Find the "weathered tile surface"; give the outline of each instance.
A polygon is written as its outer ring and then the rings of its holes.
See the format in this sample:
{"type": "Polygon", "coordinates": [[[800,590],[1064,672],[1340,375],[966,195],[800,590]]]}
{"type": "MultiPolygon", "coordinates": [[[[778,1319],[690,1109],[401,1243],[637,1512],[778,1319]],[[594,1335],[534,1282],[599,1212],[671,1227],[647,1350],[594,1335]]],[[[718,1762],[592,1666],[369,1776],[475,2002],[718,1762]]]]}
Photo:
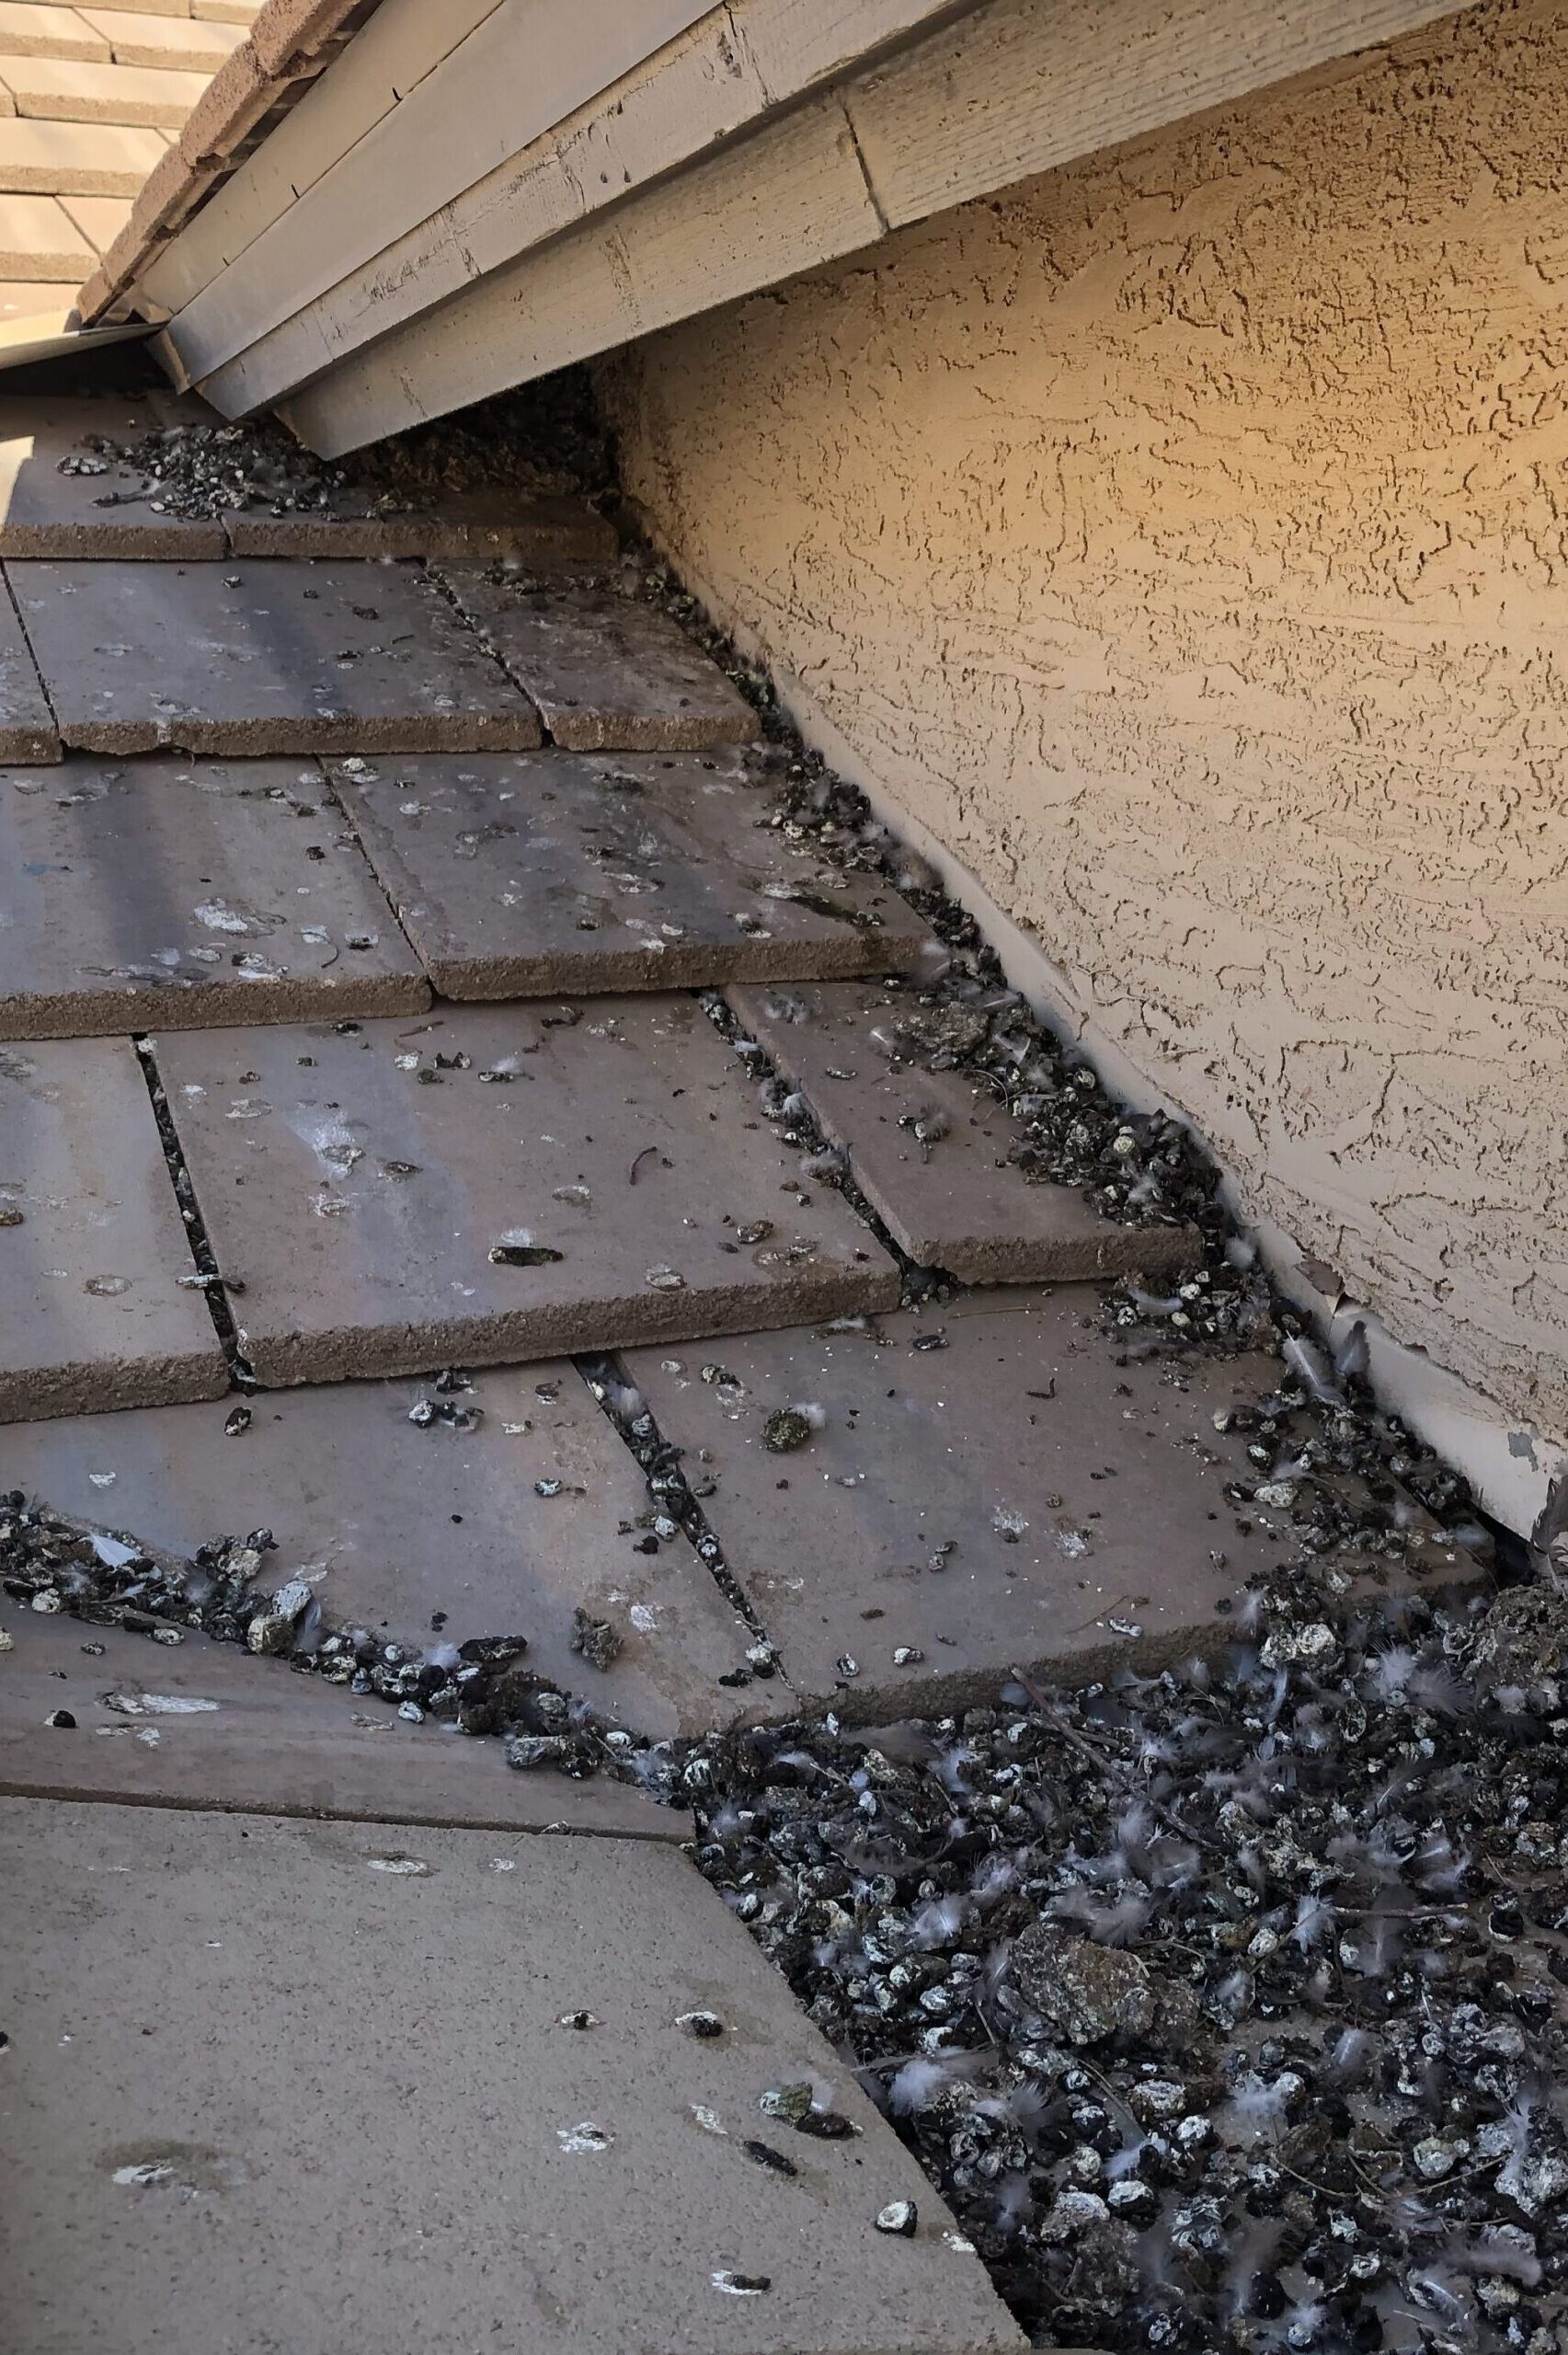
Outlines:
{"type": "Polygon", "coordinates": [[[7,1430],[0,1455],[6,1480],[71,1515],[186,1558],[212,1537],[267,1526],[278,1542],[267,1571],[275,1585],[305,1575],[330,1619],[418,1647],[485,1636],[526,1636],[525,1668],[583,1695],[601,1716],[658,1738],[788,1713],[793,1698],[776,1678],[726,1688],[717,1678],[746,1672],[745,1648],[756,1639],[682,1535],[658,1542],[643,1474],[569,1361],[473,1376],[473,1388],[453,1395],[402,1384],[355,1384],[254,1396],[248,1431],[224,1436],[231,1402],[38,1423],[7,1430]],[[596,1669],[570,1648],[577,1609],[614,1626],[624,1648],[606,1670],[596,1669]],[[408,1420],[420,1400],[477,1420],[474,1430],[408,1420]]]}
{"type": "Polygon", "coordinates": [[[0,594],[0,763],[56,763],[62,758],[59,732],[29,645],[10,598],[0,594]]]}
{"type": "Polygon", "coordinates": [[[320,564],[230,560],[223,564],[15,563],[6,567],[68,743],[86,750],[121,754],[168,746],[217,755],[528,747],[540,740],[537,715],[417,568],[365,563],[320,564]]]}
{"type": "Polygon", "coordinates": [[[741,988],[727,993],[738,1017],[787,1077],[804,1092],[827,1134],[850,1151],[856,1180],[899,1245],[918,1265],[942,1267],[967,1282],[1072,1281],[1186,1267],[1198,1256],[1197,1239],[1188,1228],[1126,1226],[1107,1219],[1070,1187],[1030,1183],[1005,1157],[1013,1132],[1005,1109],[961,1070],[935,1071],[896,1052],[898,1013],[913,1001],[874,985],[838,983],[780,993],[741,988]],[[923,1145],[914,1125],[933,1113],[945,1122],[945,1133],[923,1145]]]}
{"type": "Polygon", "coordinates": [[[0,1421],[219,1396],[227,1373],[204,1301],[177,1281],[194,1269],[135,1051],[126,1041],[62,1041],[0,1050],[0,1421]]]}
{"type": "Polygon", "coordinates": [[[14,1648],[0,1660],[0,1795],[523,1831],[553,1830],[670,1842],[690,1836],[690,1818],[604,1776],[582,1782],[510,1769],[499,1741],[467,1740],[431,1721],[412,1726],[383,1702],[357,1698],[284,1665],[190,1633],[178,1648],[65,1615],[41,1616],[0,1598],[0,1621],[14,1648]],[[153,1708],[132,1717],[105,1701],[109,1694],[144,1699],[216,1702],[216,1708],[153,1708]],[[77,1719],[75,1729],[51,1727],[45,1720],[62,1707],[77,1719]]]}
{"type": "Polygon", "coordinates": [[[121,764],[76,754],[59,768],[0,770],[0,1039],[91,1036],[235,1022],[418,1010],[429,1003],[426,982],[339,812],[326,798],[318,769],[282,763],[187,763],[165,759],[121,764]]]}
{"type": "MultiPolygon", "coordinates": [[[[1237,1439],[1216,1432],[1213,1413],[1276,1385],[1277,1360],[1196,1361],[1170,1382],[1159,1361],[1137,1361],[1098,1332],[1097,1296],[1081,1290],[972,1293],[923,1315],[902,1311],[862,1333],[780,1332],[680,1352],[635,1350],[626,1360],[666,1438],[686,1450],[717,1485],[704,1507],[731,1569],[751,1599],[796,1689],[867,1720],[993,1695],[1010,1667],[1094,1676],[1125,1663],[1150,1668],[1221,1641],[1246,1578],[1293,1551],[1288,1514],[1226,1505],[1226,1480],[1258,1477],[1237,1439]],[[770,1453],[761,1435],[770,1416],[792,1404],[821,1408],[826,1421],[796,1453],[770,1453]],[[702,1379],[703,1364],[722,1365],[737,1383],[702,1379]],[[909,1646],[924,1658],[896,1665],[894,1652],[909,1646]]],[[[1451,1582],[1456,1557],[1434,1545],[1429,1569],[1451,1582]]]]}
{"type": "Polygon", "coordinates": [[[237,511],[225,520],[229,544],[236,555],[277,557],[512,558],[538,566],[606,560],[615,553],[615,534],[604,519],[579,499],[550,495],[531,496],[503,488],[447,495],[432,505],[380,512],[376,489],[346,488],[333,492],[326,511],[273,515],[262,510],[237,511]]]}
{"type": "Polygon", "coordinates": [[[173,399],[74,398],[51,395],[0,397],[0,557],[222,557],[226,545],[221,522],[155,513],[151,501],[158,495],[146,476],[88,440],[134,445],[180,413],[173,399]],[[62,463],[103,466],[102,473],[60,472],[62,463]]]}
{"type": "Polygon", "coordinates": [[[759,732],[755,715],[714,663],[669,618],[644,603],[590,586],[558,583],[529,588],[478,568],[451,567],[444,573],[461,605],[485,634],[514,677],[539,706],[553,741],[570,749],[691,750],[750,740],[759,732]]]}
{"type": "Polygon", "coordinates": [[[467,1008],[340,1032],[315,1027],[178,1034],[160,1042],[160,1068],[220,1266],[247,1287],[236,1304],[248,1353],[264,1382],[287,1383],[423,1370],[450,1361],[493,1363],[663,1336],[752,1328],[886,1304],[898,1292],[897,1270],[838,1194],[812,1189],[804,1207],[794,1161],[765,1129],[738,1063],[690,997],[606,998],[555,1011],[467,1008]],[[538,1263],[496,1262],[494,1250],[541,1253],[538,1263]]]}
{"type": "Polygon", "coordinates": [[[9,2330],[29,2355],[73,2355],[98,2344],[136,2355],[213,2355],[215,2315],[234,2349],[339,2355],[346,2337],[375,2349],[518,2347],[534,2355],[980,2355],[1025,2344],[942,2201],[722,1901],[665,1846],[9,1801],[0,1810],[16,1937],[8,1939],[7,2133],[0,2166],[9,2330]],[[861,2131],[840,2142],[801,2136],[761,2118],[765,2090],[813,2079],[861,2131]],[[744,2141],[784,2133],[797,2174],[787,2179],[753,2162],[744,2141]],[[898,2197],[916,2200],[921,2226],[910,2240],[875,2231],[877,2210],[898,2197]],[[727,2032],[698,2039],[679,2024],[692,2008],[713,2008],[727,2032]],[[757,2295],[725,2294],[715,2276],[767,2280],[757,2295]],[[560,2023],[581,2010],[597,2023],[583,2032],[560,2023]]]}
{"type": "Polygon", "coordinates": [[[375,868],[439,991],[452,998],[479,998],[712,983],[737,975],[768,978],[899,969],[914,962],[932,936],[893,890],[855,875],[841,891],[832,872],[762,822],[771,805],[768,773],[743,755],[581,755],[553,750],[481,759],[443,756],[333,768],[334,782],[375,868]]]}

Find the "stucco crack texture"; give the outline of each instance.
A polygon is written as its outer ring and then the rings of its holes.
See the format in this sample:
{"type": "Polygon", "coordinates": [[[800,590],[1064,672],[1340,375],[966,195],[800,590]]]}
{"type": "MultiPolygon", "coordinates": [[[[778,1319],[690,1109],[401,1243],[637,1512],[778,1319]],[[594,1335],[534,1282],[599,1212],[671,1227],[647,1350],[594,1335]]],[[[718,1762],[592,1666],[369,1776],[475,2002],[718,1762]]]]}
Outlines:
{"type": "Polygon", "coordinates": [[[1041,938],[1083,1011],[1192,1115],[1252,1204],[1333,1266],[1395,1333],[1555,1435],[1568,1427],[1568,25],[1550,6],[1479,6],[1330,76],[1065,169],[898,235],[876,252],[649,339],[603,371],[628,482],[666,546],[812,695],[875,775],[1041,938]]]}

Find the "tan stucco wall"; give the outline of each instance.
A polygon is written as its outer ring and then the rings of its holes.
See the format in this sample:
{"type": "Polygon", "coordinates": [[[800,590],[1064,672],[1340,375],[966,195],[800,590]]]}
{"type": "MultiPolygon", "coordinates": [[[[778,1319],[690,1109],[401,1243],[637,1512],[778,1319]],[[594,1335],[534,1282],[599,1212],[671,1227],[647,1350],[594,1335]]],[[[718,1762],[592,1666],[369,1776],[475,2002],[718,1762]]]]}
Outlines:
{"type": "Polygon", "coordinates": [[[677,562],[810,696],[869,775],[937,836],[1039,941],[1093,1036],[1111,1040],[1206,1133],[1251,1212],[1277,1222],[1393,1330],[1553,1436],[1568,1430],[1568,16],[1525,5],[1478,8],[1335,75],[968,204],[853,260],[647,340],[603,373],[628,485],[677,562]]]}

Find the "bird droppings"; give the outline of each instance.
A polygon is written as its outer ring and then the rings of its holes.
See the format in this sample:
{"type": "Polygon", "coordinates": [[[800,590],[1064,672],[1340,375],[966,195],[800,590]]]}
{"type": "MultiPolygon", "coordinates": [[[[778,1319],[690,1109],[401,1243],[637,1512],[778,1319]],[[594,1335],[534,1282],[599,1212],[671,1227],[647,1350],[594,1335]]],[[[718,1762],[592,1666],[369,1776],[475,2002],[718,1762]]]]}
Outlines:
{"type": "Polygon", "coordinates": [[[724,2034],[725,2025],[719,2016],[707,2009],[697,2009],[678,2015],[676,2024],[690,2035],[700,2039],[715,2039],[724,2034]]]}
{"type": "Polygon", "coordinates": [[[918,2208],[914,2200],[901,2200],[887,2204],[879,2211],[875,2219],[875,2228],[883,2234],[913,2237],[918,2226],[918,2208]]]}
{"type": "MultiPolygon", "coordinates": [[[[211,519],[262,508],[272,515],[329,512],[334,496],[352,479],[342,468],[323,463],[267,419],[239,425],[185,423],[159,427],[124,442],[97,432],[84,438],[85,455],[71,455],[59,463],[62,473],[104,473],[113,464],[143,477],[141,494],[110,493],[96,503],[111,506],[138,496],[155,515],[211,519]]],[[[389,494],[380,512],[399,512],[399,501],[389,494]]]]}
{"type": "MultiPolygon", "coordinates": [[[[1276,1389],[1213,1417],[1245,1454],[1246,1476],[1216,1476],[1215,1561],[1223,1567],[1227,1515],[1274,1532],[1276,1568],[1230,1610],[1205,1654],[1074,1684],[999,1676],[979,1705],[852,1729],[831,1710],[799,1722],[650,1743],[521,1669],[521,1637],[417,1651],[323,1618],[316,1597],[268,1578],[269,1532],[218,1538],[177,1573],[114,1537],[109,1551],[17,1495],[0,1499],[0,1572],[17,1602],[157,1634],[200,1626],[402,1710],[504,1740],[518,1769],[614,1775],[695,1814],[694,1859],[939,2186],[959,2222],[942,2243],[982,2259],[1036,2346],[1091,2343],[1109,2355],[1563,2355],[1568,2317],[1567,1603],[1551,1586],[1509,1583],[1491,1605],[1415,1576],[1413,1535],[1430,1511],[1452,1543],[1494,1551],[1460,1481],[1370,1397],[1364,1327],[1329,1356],[1269,1290],[1252,1246],[1230,1233],[1202,1148],[1177,1122],[1116,1107],[1073,1049],[1037,1023],[972,925],[851,789],[784,743],[771,828],[841,868],[890,874],[940,936],[921,970],[890,981],[876,1047],[889,1064],[964,1074],[1012,1123],[1005,1151],[1020,1179],[1072,1185],[1122,1226],[1196,1229],[1202,1264],[1173,1289],[1129,1281],[1104,1296],[1092,1343],[1180,1388],[1197,1352],[1275,1351],[1276,1389]]],[[[654,1552],[683,1529],[723,1585],[713,1467],[668,1445],[641,1395],[603,1361],[592,1383],[647,1474],[654,1515],[632,1542],[654,1552]]],[[[716,1000],[709,1010],[750,1074],[760,1115],[790,1148],[786,1200],[810,1185],[853,1192],[853,1169],[716,1000]]],[[[1085,1588],[1084,1613],[1132,1641],[1140,1598],[1093,1587],[1095,1513],[1043,1525],[1002,1495],[984,1513],[1002,1542],[1047,1545],[1085,1588]]],[[[732,2148],[783,2178],[819,2162],[793,2137],[849,2140],[857,2130],[822,2085],[773,2085],[757,2106],[800,2158],[738,2128],[732,2148]]],[[[882,1660],[920,1665],[892,1614],[839,1660],[846,1716],[882,1660]]],[[[955,1527],[933,1479],[933,1528],[908,1565],[958,1590],[974,1533],[955,1527]]],[[[952,1281],[904,1266],[921,1354],[948,1348],[952,1281]]],[[[408,1420],[434,1434],[472,1430],[477,1411],[433,1384],[408,1420]]],[[[799,1403],[773,1409],[768,1455],[801,1455],[823,1426],[799,1403]]],[[[792,1246],[736,1202],[725,1224],[736,1246],[787,1265],[792,1246]]],[[[749,1622],[742,1683],[780,1671],[764,1609],[749,1622]]],[[[767,1471],[788,1557],[788,1487],[814,1477],[822,1451],[767,1471]]],[[[595,1671],[617,1622],[578,1612],[573,1648],[595,1671]]],[[[913,2200],[876,2208],[874,2185],[862,2219],[895,2237],[918,2229],[913,2200]]],[[[915,1109],[907,1127],[922,1157],[950,1152],[941,1112],[915,1109]]],[[[746,1407],[745,1385],[715,1356],[700,1373],[726,1411],[746,1407]]],[[[601,2152],[612,2138],[590,2120],[554,2130],[563,2151],[601,2152]]],[[[770,2278],[720,2269],[714,2289],[756,2297],[770,2278]]],[[[461,1057],[397,1060],[437,1086],[461,1057]]],[[[400,1856],[366,1859],[368,1870],[418,1878],[429,1867],[400,1856]]],[[[612,1178],[652,1192],[647,1147],[612,1178]]],[[[676,2018],[695,2038],[724,2033],[716,2013],[676,2018]]],[[[715,2108],[688,2104],[696,2129],[727,2137],[715,2108]]],[[[684,1280],[661,1261],[645,1281],[676,1292],[684,1280]]],[[[490,1254],[544,1251],[518,1230],[490,1254]]],[[[880,1346],[863,1317],[829,1327],[880,1346]]],[[[555,1201],[586,1210],[590,1189],[565,1186],[555,1201]]]]}
{"type": "Polygon", "coordinates": [[[589,1666],[602,1672],[611,1667],[622,1650],[624,1639],[621,1630],[611,1620],[596,1617],[579,1607],[575,1611],[570,1649],[584,1659],[589,1666]]]}
{"type": "Polygon", "coordinates": [[[384,1875],[404,1878],[419,1878],[429,1877],[433,1869],[428,1862],[408,1856],[371,1857],[366,1860],[368,1869],[384,1875]]]}
{"type": "MultiPolygon", "coordinates": [[[[698,1860],[919,2154],[1036,2342],[1116,2349],[1513,2348],[1551,2355],[1568,2286],[1568,2246],[1549,2188],[1568,2183],[1568,1920],[1562,1910],[1568,1768],[1567,1600],[1516,1587],[1492,1604],[1377,1596],[1325,1614],[1304,1571],[1268,1597],[1224,1660],[1082,1689],[1011,1688],[994,1708],[852,1734],[834,1725],[747,1730],[671,1755],[670,1773],[699,1815],[698,1860]],[[1328,1626],[1335,1643],[1283,1644],[1278,1667],[1262,1658],[1273,1632],[1328,1626]]],[[[817,2100],[807,2083],[772,2088],[761,2109],[798,2127],[817,2100]]]]}
{"type": "Polygon", "coordinates": [[[574,2126],[556,2129],[556,2137],[562,2151],[573,2154],[602,2152],[612,2145],[612,2137],[592,2121],[582,2121],[574,2126]]]}
{"type": "Polygon", "coordinates": [[[166,1716],[171,1717],[217,1713],[221,1705],[215,1700],[190,1695],[160,1694],[117,1689],[104,1693],[100,1697],[102,1706],[115,1714],[134,1718],[166,1716]]]}
{"type": "Polygon", "coordinates": [[[772,1453],[784,1453],[796,1452],[808,1444],[814,1433],[824,1427],[826,1419],[822,1408],[813,1406],[791,1406],[776,1410],[768,1417],[762,1428],[763,1445],[772,1453]]]}
{"type": "Polygon", "coordinates": [[[795,2126],[812,2109],[814,2096],[812,2085],[807,2081],[767,2089],[760,2097],[759,2108],[763,2115],[782,2120],[795,2126]]]}

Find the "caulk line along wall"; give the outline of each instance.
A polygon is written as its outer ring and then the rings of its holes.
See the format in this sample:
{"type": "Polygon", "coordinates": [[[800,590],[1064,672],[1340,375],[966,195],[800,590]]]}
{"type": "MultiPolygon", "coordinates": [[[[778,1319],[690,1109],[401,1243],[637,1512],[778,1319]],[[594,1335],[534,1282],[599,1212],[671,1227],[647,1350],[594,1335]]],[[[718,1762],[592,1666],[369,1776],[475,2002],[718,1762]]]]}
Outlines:
{"type": "Polygon", "coordinates": [[[1391,1329],[1516,1419],[1510,1445],[1544,1473],[1568,1424],[1568,17],[1549,5],[1493,5],[1408,36],[1310,87],[1262,95],[901,231],[873,250],[647,339],[602,371],[629,486],[674,558],[802,690],[866,775],[952,853],[1039,942],[1086,1034],[1118,1050],[1207,1136],[1251,1213],[1278,1224],[1391,1329]]]}

